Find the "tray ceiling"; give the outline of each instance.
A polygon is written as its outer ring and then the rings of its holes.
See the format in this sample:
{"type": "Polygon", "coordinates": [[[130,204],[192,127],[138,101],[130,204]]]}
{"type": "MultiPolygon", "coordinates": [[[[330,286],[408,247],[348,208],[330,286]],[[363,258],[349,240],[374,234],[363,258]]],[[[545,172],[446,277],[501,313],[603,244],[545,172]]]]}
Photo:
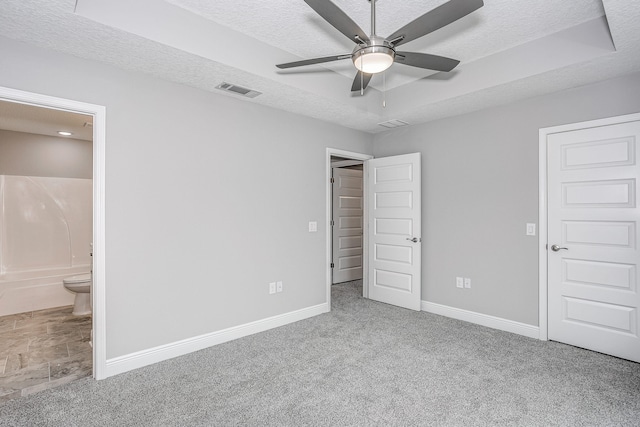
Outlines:
{"type": "MultiPolygon", "coordinates": [[[[637,27],[640,17],[640,3],[623,0],[485,0],[484,7],[447,27],[405,45],[408,50],[447,56],[461,60],[460,66],[450,74],[434,73],[395,63],[383,76],[376,74],[364,96],[349,93],[355,70],[349,60],[292,70],[277,70],[276,63],[351,52],[353,46],[350,41],[318,16],[301,0],[273,0],[265,3],[248,0],[140,0],[133,2],[121,0],[66,0],[5,0],[1,6],[0,35],[211,91],[224,81],[258,90],[262,95],[246,101],[294,112],[368,132],[386,131],[377,124],[394,118],[414,124],[493,106],[614,77],[640,70],[640,36],[637,27]]],[[[441,4],[444,0],[377,0],[377,33],[385,36],[422,14],[441,4]]],[[[336,4],[369,33],[370,6],[368,0],[335,0],[336,4]]],[[[224,96],[238,96],[215,91],[224,96]]]]}

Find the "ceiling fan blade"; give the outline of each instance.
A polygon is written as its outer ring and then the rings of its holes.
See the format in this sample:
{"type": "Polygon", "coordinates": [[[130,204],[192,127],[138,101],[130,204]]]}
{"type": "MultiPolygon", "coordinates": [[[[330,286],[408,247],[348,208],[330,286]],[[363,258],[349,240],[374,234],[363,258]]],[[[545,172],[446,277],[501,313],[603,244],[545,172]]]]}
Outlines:
{"type": "Polygon", "coordinates": [[[342,55],[332,56],[311,59],[298,61],[287,63],[282,64],[278,64],[275,66],[281,69],[285,69],[295,67],[310,65],[328,62],[345,59],[351,58],[352,54],[346,54],[342,55]]]}
{"type": "Polygon", "coordinates": [[[329,0],[304,0],[311,8],[329,23],[355,43],[359,42],[356,38],[357,35],[362,41],[369,41],[369,37],[367,35],[348,15],[332,2],[329,0]]]}
{"type": "Polygon", "coordinates": [[[445,57],[435,55],[413,52],[409,52],[397,51],[394,62],[415,67],[446,72],[451,71],[461,62],[457,60],[445,57]]]}
{"type": "Polygon", "coordinates": [[[395,47],[423,36],[439,29],[467,15],[483,6],[483,0],[451,0],[426,13],[398,30],[385,39],[392,41],[400,38],[402,39],[392,43],[395,47]]]}
{"type": "Polygon", "coordinates": [[[358,71],[356,76],[352,85],[351,91],[353,92],[363,90],[367,87],[372,77],[372,74],[364,73],[360,71],[358,71]]]}

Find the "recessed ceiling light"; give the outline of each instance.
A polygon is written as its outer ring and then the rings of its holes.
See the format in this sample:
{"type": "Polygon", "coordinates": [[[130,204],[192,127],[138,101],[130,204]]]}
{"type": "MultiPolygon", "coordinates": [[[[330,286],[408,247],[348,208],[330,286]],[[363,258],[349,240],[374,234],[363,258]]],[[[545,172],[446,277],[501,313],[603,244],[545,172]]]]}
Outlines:
{"type": "Polygon", "coordinates": [[[58,131],[57,133],[62,136],[71,136],[72,134],[71,132],[65,131],[58,131]]]}

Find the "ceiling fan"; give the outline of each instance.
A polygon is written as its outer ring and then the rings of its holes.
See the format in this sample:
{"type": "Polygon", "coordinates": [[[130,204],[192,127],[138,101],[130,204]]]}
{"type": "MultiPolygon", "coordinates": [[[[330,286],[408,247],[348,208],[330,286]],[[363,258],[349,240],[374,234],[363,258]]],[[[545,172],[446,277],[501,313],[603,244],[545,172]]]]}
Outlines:
{"type": "Polygon", "coordinates": [[[317,58],[275,65],[280,69],[284,69],[328,62],[350,58],[358,70],[352,86],[351,91],[363,91],[370,82],[372,75],[386,70],[395,62],[406,65],[438,71],[449,72],[459,64],[458,60],[440,56],[414,52],[396,51],[398,46],[431,33],[467,15],[483,6],[483,0],[451,0],[424,14],[385,38],[376,35],[375,26],[375,4],[377,0],[369,0],[371,4],[371,35],[367,36],[365,32],[344,12],[330,0],[303,0],[318,14],[343,34],[356,43],[354,50],[349,54],[317,58]]]}

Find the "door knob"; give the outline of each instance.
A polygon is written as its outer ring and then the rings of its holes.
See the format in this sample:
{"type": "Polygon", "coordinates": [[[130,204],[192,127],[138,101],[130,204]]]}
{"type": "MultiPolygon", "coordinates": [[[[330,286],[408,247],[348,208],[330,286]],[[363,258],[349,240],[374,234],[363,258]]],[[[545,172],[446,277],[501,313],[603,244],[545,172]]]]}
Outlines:
{"type": "Polygon", "coordinates": [[[406,240],[416,243],[421,241],[421,239],[414,237],[412,238],[406,238],[406,240]]]}
{"type": "Polygon", "coordinates": [[[567,250],[569,249],[565,247],[561,247],[555,244],[551,246],[551,249],[555,252],[557,252],[561,250],[567,250]]]}

